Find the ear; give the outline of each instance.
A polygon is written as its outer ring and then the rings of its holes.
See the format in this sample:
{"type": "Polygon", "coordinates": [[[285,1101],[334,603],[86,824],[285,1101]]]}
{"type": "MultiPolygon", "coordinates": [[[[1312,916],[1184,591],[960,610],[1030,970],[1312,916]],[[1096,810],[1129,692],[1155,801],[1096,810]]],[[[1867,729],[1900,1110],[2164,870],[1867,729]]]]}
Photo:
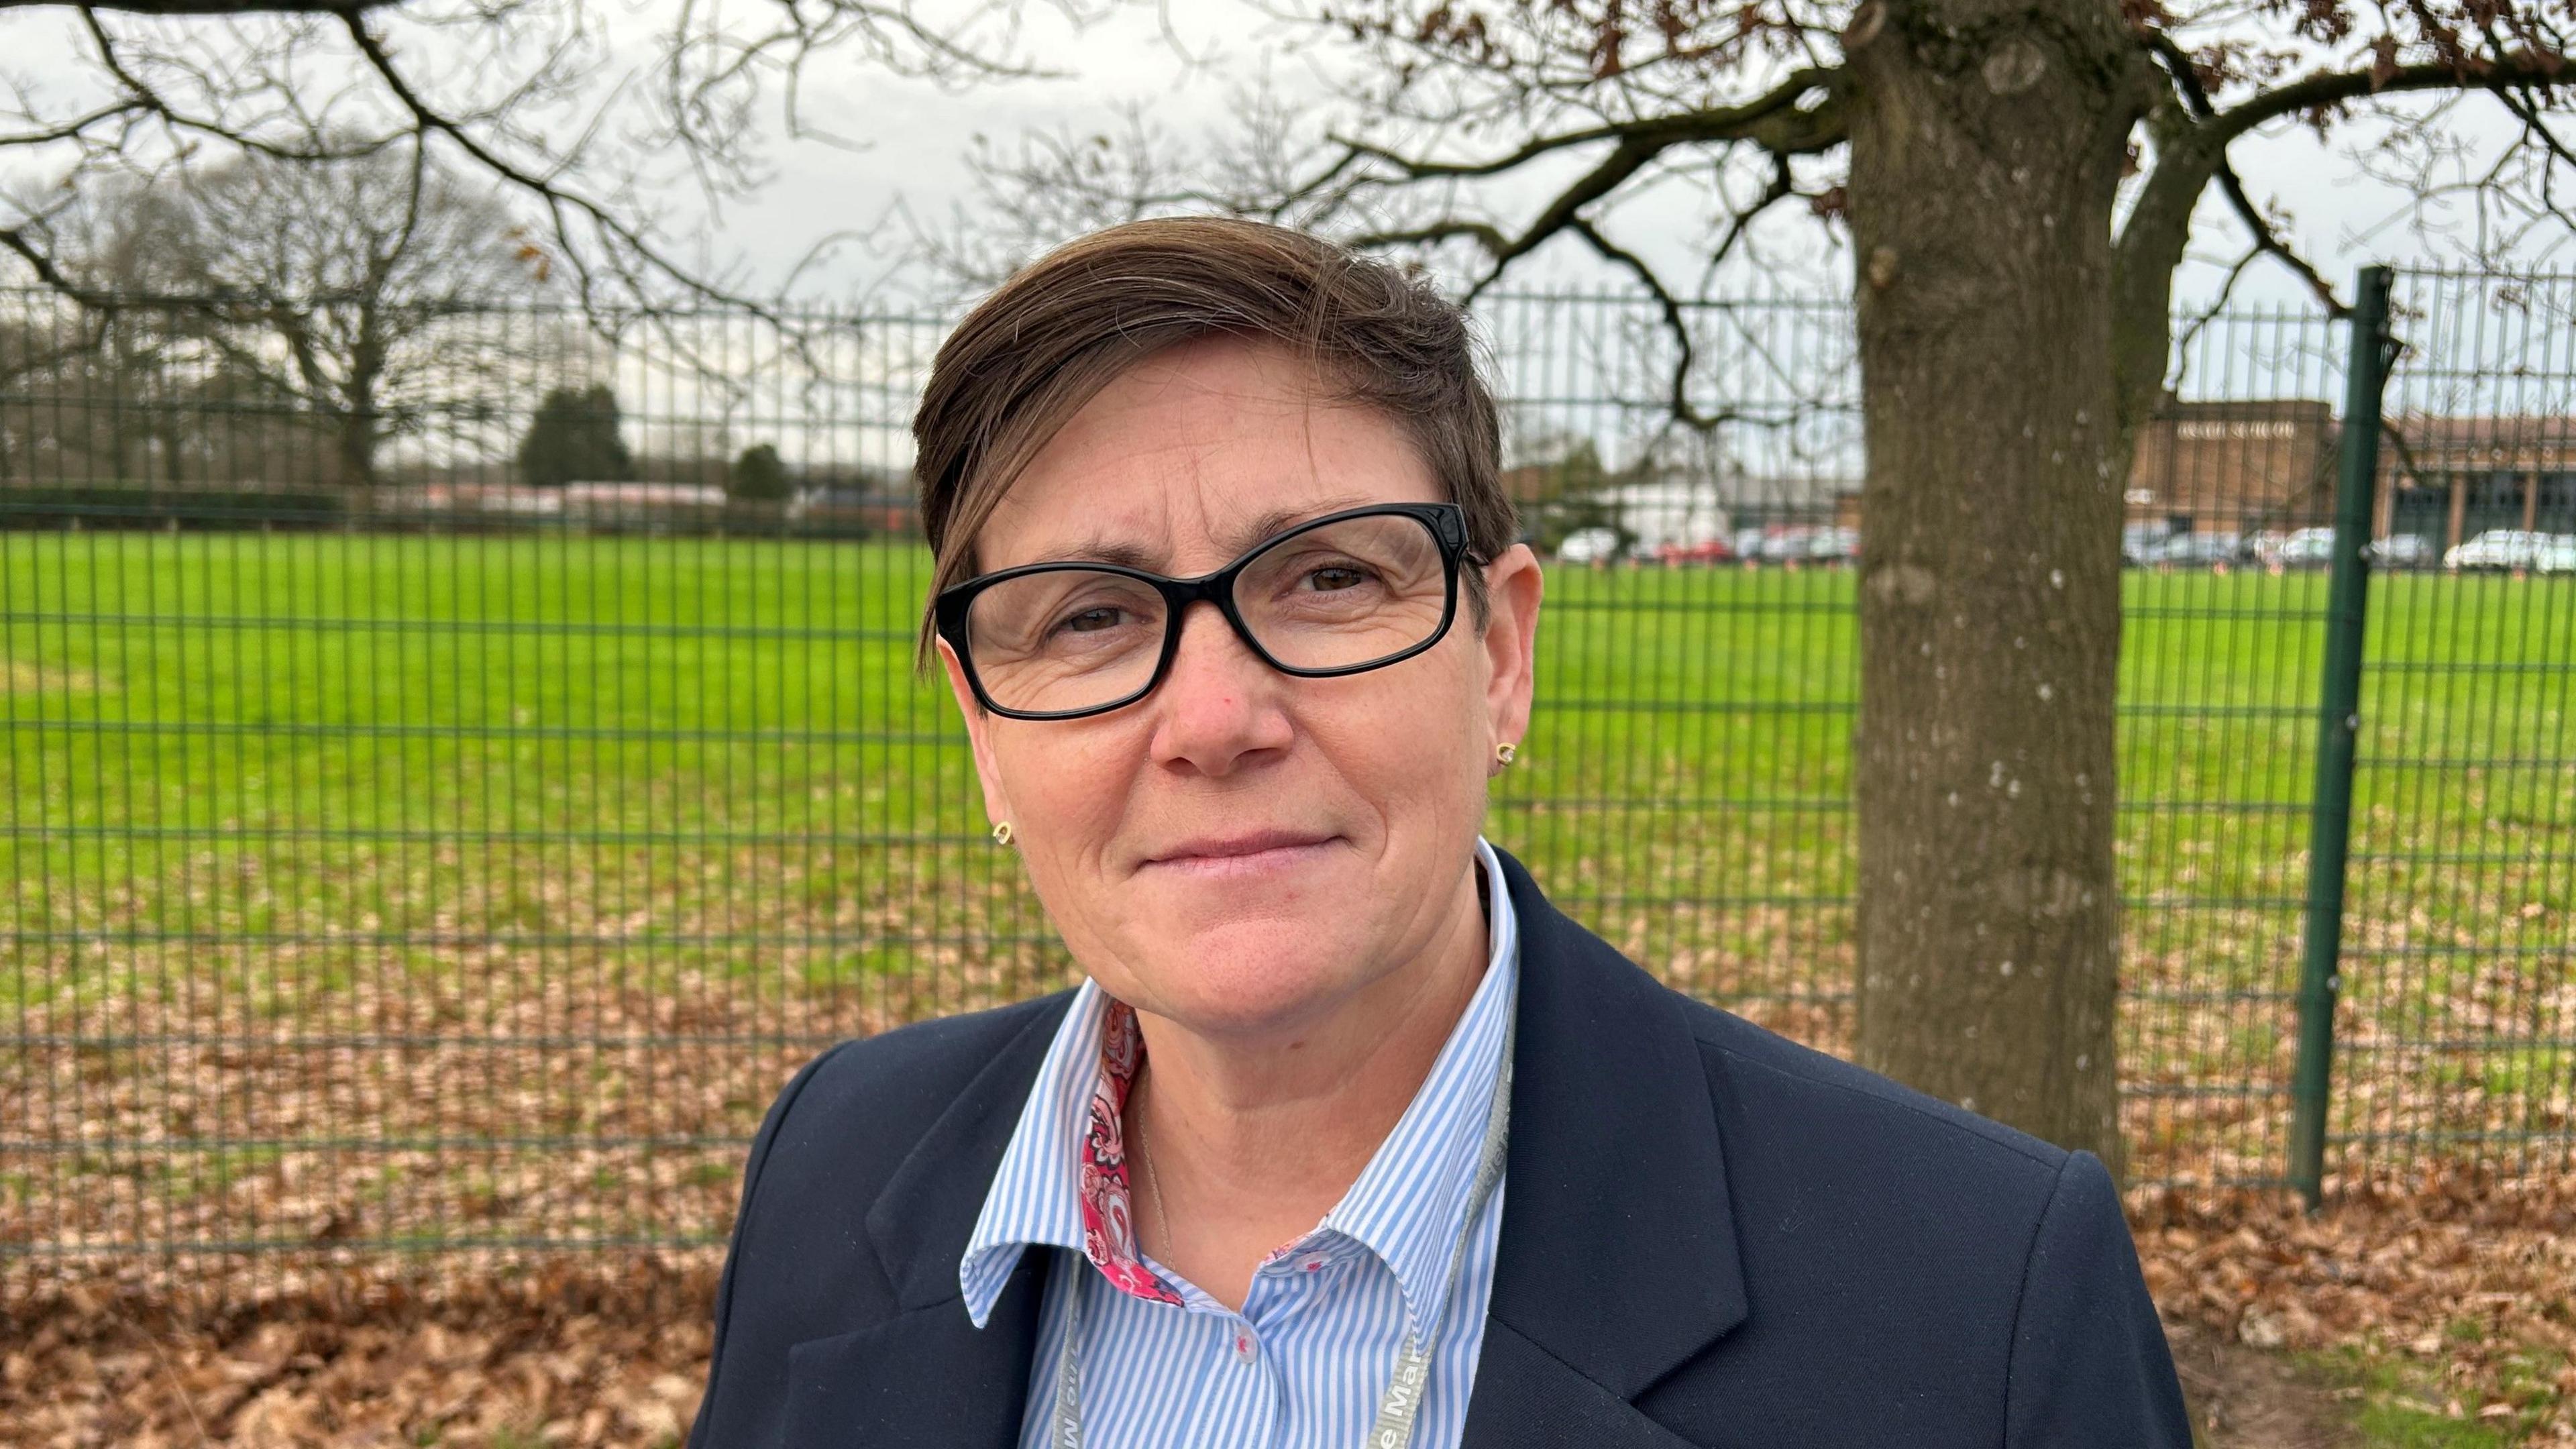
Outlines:
{"type": "Polygon", "coordinates": [[[1490,735],[1488,747],[1504,742],[1521,742],[1527,734],[1534,690],[1535,633],[1543,591],[1542,573],[1536,555],[1526,544],[1515,544],[1485,569],[1490,613],[1480,641],[1487,663],[1486,701],[1490,735]]]}
{"type": "Polygon", "coordinates": [[[994,717],[984,710],[974,694],[961,663],[949,642],[944,637],[935,641],[951,691],[965,722],[989,824],[1012,818],[1006,792],[1002,785],[991,738],[994,717]]]}

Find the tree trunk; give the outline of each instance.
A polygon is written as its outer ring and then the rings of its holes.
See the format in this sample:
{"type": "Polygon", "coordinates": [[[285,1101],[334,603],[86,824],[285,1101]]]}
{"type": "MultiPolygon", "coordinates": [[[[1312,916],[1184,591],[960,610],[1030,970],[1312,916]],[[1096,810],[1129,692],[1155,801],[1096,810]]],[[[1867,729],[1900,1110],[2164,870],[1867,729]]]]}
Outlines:
{"type": "Polygon", "coordinates": [[[337,432],[338,481],[342,487],[362,490],[374,484],[373,464],[377,445],[376,420],[370,412],[354,410],[344,414],[337,432]]]}
{"type": "Polygon", "coordinates": [[[2118,1167],[2114,691],[2119,635],[2119,536],[2125,475],[2111,349],[2111,217],[2126,140],[2144,99],[2133,45],[2111,0],[1866,0],[1845,36],[1852,74],[1850,215],[1858,253],[1857,304],[1867,465],[1859,616],[1862,662],[1854,779],[1859,818],[1857,1045],[1862,1062],[1917,1087],[2065,1146],[2094,1150],[2118,1167]]]}
{"type": "Polygon", "coordinates": [[[360,491],[371,489],[375,482],[375,459],[381,438],[372,374],[362,373],[353,375],[343,391],[346,405],[340,416],[336,434],[338,484],[345,489],[360,491]]]}

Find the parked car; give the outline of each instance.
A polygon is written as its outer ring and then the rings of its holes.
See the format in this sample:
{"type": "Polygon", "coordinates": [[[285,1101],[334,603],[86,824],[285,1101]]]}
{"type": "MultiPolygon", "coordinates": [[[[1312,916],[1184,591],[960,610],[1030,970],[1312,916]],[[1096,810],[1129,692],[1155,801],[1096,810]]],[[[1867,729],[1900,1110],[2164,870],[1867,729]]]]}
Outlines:
{"type": "Polygon", "coordinates": [[[1668,567],[1717,564],[1729,561],[1735,556],[1730,543],[1725,538],[1711,538],[1692,543],[1669,542],[1656,547],[1655,556],[1657,561],[1668,567]]]}
{"type": "Polygon", "coordinates": [[[2286,537],[2272,555],[2271,562],[2279,567],[2291,569],[2329,568],[2333,559],[2334,529],[2326,527],[2310,527],[2297,530],[2286,537]]]}
{"type": "Polygon", "coordinates": [[[2405,533],[2392,535],[2371,541],[2363,547],[2363,556],[2375,570],[2390,571],[2420,569],[2432,566],[2438,559],[2431,540],[2419,534],[2405,533]]]}
{"type": "Polygon", "coordinates": [[[1809,537],[1806,558],[1813,561],[1840,562],[1856,560],[1861,549],[1858,530],[1845,527],[1827,527],[1815,530],[1809,537]]]}
{"type": "Polygon", "coordinates": [[[2203,567],[2239,562],[2243,556],[2242,544],[2237,534],[2230,532],[2188,532],[2174,534],[2157,548],[2153,561],[2164,566],[2203,567]]]}
{"type": "Polygon", "coordinates": [[[2153,563],[2157,551],[2174,532],[2168,523],[2133,523],[2124,526],[2122,534],[2122,560],[2125,567],[2143,567],[2153,563]]]}
{"type": "Polygon", "coordinates": [[[2553,535],[2536,552],[2531,566],[2534,572],[2546,574],[2576,574],[2576,535],[2553,535]]]}
{"type": "Polygon", "coordinates": [[[1766,562],[1790,562],[1807,559],[1815,528],[1794,526],[1780,529],[1765,536],[1758,556],[1766,562]]]}
{"type": "Polygon", "coordinates": [[[2457,570],[2506,569],[2526,569],[2534,567],[2540,550],[2552,539],[2551,535],[2525,530],[2487,530],[2448,550],[2443,557],[2443,567],[2457,570]]]}
{"type": "Polygon", "coordinates": [[[1556,557],[1561,562],[1572,564],[1589,564],[1607,562],[1613,559],[1619,551],[1619,536],[1615,530],[1603,527],[1592,527],[1573,530],[1558,543],[1556,557]]]}

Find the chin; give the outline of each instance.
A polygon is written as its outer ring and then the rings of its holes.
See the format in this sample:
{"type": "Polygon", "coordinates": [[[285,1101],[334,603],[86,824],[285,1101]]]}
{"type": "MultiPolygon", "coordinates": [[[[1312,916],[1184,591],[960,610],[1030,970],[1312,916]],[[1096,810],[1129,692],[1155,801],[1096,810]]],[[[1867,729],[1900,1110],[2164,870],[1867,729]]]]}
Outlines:
{"type": "Polygon", "coordinates": [[[1184,933],[1181,944],[1141,953],[1137,958],[1155,963],[1150,978],[1140,971],[1139,985],[1154,1009],[1194,1032],[1222,1036],[1263,1034],[1300,1025],[1327,1012],[1364,984],[1374,952],[1331,922],[1272,918],[1184,933]]]}

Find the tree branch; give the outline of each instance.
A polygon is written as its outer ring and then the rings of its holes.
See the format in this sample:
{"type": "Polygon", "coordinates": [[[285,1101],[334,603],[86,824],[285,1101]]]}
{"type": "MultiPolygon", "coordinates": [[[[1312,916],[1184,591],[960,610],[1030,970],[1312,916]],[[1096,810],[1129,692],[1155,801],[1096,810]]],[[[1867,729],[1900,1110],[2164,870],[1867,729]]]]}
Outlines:
{"type": "Polygon", "coordinates": [[[2338,299],[2330,282],[2308,261],[2297,253],[2281,238],[2269,219],[2252,202],[2231,162],[2221,159],[2216,176],[2223,193],[2252,236],[2255,254],[2270,254],[2301,278],[2333,319],[2342,320],[2350,315],[2350,308],[2338,299]]]}
{"type": "Polygon", "coordinates": [[[17,256],[26,263],[45,287],[93,308],[104,310],[114,305],[116,299],[111,295],[86,286],[62,271],[48,252],[34,243],[23,227],[0,228],[0,248],[17,256]]]}
{"type": "MultiPolygon", "coordinates": [[[[2251,199],[2241,177],[2226,154],[2222,143],[2215,160],[2215,177],[2230,204],[2253,238],[2253,250],[2230,270],[2221,300],[2253,257],[2270,254],[2301,278],[2334,319],[2349,317],[2350,309],[2337,298],[2330,282],[2306,259],[2295,252],[2251,199]]],[[[2190,60],[2168,34],[2154,34],[2152,48],[2196,122],[2207,123],[2217,114],[2190,60]]],[[[2208,318],[2197,319],[2185,340],[2208,318]]]]}
{"type": "Polygon", "coordinates": [[[1377,160],[1395,168],[1404,181],[1490,178],[1556,152],[1609,141],[1651,156],[1676,145],[1750,140],[1778,154],[1809,154],[1840,144],[1846,133],[1841,103],[1844,77],[1840,69],[1808,68],[1796,71],[1771,90],[1741,106],[1697,109],[1612,123],[1533,139],[1507,154],[1479,162],[1456,163],[1419,161],[1370,142],[1334,136],[1346,152],[1306,189],[1318,187],[1347,169],[1354,159],[1377,160]],[[1796,103],[1820,89],[1827,99],[1812,108],[1800,109],[1796,103]]]}
{"type": "MultiPolygon", "coordinates": [[[[1732,408],[1713,413],[1702,412],[1688,397],[1688,381],[1697,356],[1682,305],[1643,258],[1609,240],[1592,222],[1577,217],[1569,227],[1603,258],[1623,267],[1638,279],[1659,307],[1666,329],[1676,343],[1676,358],[1668,386],[1667,408],[1674,421],[1705,434],[1742,416],[1732,408]]],[[[1720,257],[1755,216],[1789,193],[1785,182],[1777,182],[1761,201],[1738,217],[1719,249],[1720,257]]]]}
{"type": "Polygon", "coordinates": [[[1465,220],[1443,220],[1419,226],[1360,234],[1347,239],[1347,244],[1358,249],[1370,250],[1396,246],[1425,245],[1462,238],[1475,241],[1490,254],[1498,254],[1511,245],[1511,240],[1498,228],[1488,223],[1465,220]]]}
{"type": "Polygon", "coordinates": [[[2191,344],[2225,309],[2241,276],[2254,261],[2266,253],[2259,244],[2251,247],[2230,266],[2214,299],[2208,307],[2198,312],[2174,341],[2172,349],[2188,357],[2191,344]]]}
{"type": "Polygon", "coordinates": [[[1492,255],[1493,275],[1562,231],[1574,228],[1590,229],[1580,218],[1583,209],[1613,191],[1643,168],[1661,149],[1624,139],[1594,168],[1558,194],[1524,230],[1520,236],[1492,255]]]}
{"type": "Polygon", "coordinates": [[[2209,140],[2222,146],[2264,122],[2371,96],[2430,90],[2491,89],[2502,85],[2552,89],[2576,83],[2564,59],[2548,53],[2519,51],[2502,56],[2465,58],[2460,64],[2430,63],[2364,72],[2319,72],[2255,96],[2208,118],[2201,128],[2209,140]]]}
{"type": "Polygon", "coordinates": [[[783,323],[774,310],[748,299],[732,295],[661,253],[641,232],[605,205],[523,169],[498,154],[419,96],[361,15],[348,14],[344,23],[359,53],[423,131],[440,133],[486,170],[541,200],[554,220],[559,238],[563,236],[565,211],[575,212],[649,268],[703,301],[747,306],[766,321],[783,323]]]}
{"type": "MultiPolygon", "coordinates": [[[[1568,132],[1530,142],[1503,157],[1476,163],[1423,162],[1371,143],[1344,140],[1345,154],[1307,184],[1308,193],[1339,178],[1358,157],[1379,161],[1397,169],[1398,179],[1376,178],[1383,186],[1423,180],[1492,177],[1557,151],[1611,139],[1613,146],[1592,168],[1556,194],[1516,236],[1486,222],[1449,217],[1418,226],[1373,232],[1349,239],[1359,247],[1424,244],[1464,238],[1476,242],[1491,262],[1485,275],[1465,293],[1470,302],[1500,277],[1509,265],[1561,233],[1574,233],[1604,258],[1637,273],[1664,306],[1680,336],[1677,305],[1643,262],[1608,240],[1583,214],[1676,145],[1746,142],[1764,148],[1774,160],[1774,178],[1766,195],[1735,222],[1717,250],[1720,257],[1733,247],[1752,217],[1789,193],[1787,157],[1828,148],[1845,138],[1840,71],[1806,68],[1744,106],[1691,111],[1568,132]],[[1824,101],[1802,109],[1798,103],[1822,90],[1824,101]]],[[[1688,412],[1676,379],[1674,401],[1677,412],[1688,412]]],[[[1684,370],[1688,367],[1689,340],[1683,336],[1684,370]]]]}
{"type": "MultiPolygon", "coordinates": [[[[396,5],[401,0],[82,0],[76,8],[163,17],[245,17],[275,14],[321,15],[349,15],[396,5]]],[[[74,8],[70,0],[0,0],[0,11],[74,8]]]]}

